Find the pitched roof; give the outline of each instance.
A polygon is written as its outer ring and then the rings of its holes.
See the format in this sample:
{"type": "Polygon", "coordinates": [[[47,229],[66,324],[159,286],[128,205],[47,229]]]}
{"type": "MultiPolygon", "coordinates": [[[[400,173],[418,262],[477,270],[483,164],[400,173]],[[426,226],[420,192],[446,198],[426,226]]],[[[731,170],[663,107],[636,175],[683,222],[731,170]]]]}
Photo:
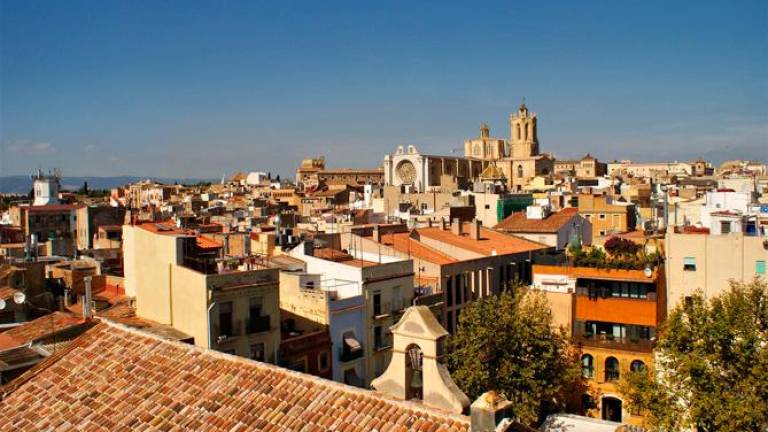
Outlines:
{"type": "Polygon", "coordinates": [[[362,431],[375,430],[469,431],[468,418],[424,407],[415,403],[399,401],[383,395],[247,359],[159,338],[121,325],[103,320],[60,351],[43,361],[3,388],[5,394],[0,404],[0,423],[14,430],[198,430],[221,431],[247,430],[362,431]]]}
{"type": "Polygon", "coordinates": [[[79,318],[58,311],[51,314],[46,315],[7,330],[4,334],[11,337],[23,343],[28,343],[62,331],[70,329],[79,325],[83,324],[83,320],[79,318]]]}
{"type": "Polygon", "coordinates": [[[527,232],[550,233],[556,232],[572,219],[571,218],[578,214],[578,208],[565,208],[542,219],[528,219],[525,212],[516,212],[499,222],[494,228],[495,229],[507,232],[518,232],[522,233],[527,232]]]}
{"type": "Polygon", "coordinates": [[[420,236],[429,238],[476,253],[487,256],[495,254],[502,255],[546,249],[548,246],[515,236],[498,232],[485,228],[480,228],[480,239],[476,240],[471,238],[469,234],[471,228],[471,223],[465,223],[463,227],[463,234],[459,237],[450,230],[443,230],[439,227],[421,228],[417,230],[420,236]]]}
{"type": "Polygon", "coordinates": [[[445,254],[414,239],[410,238],[410,232],[403,232],[401,233],[385,233],[381,235],[381,244],[391,247],[401,253],[408,254],[418,259],[430,262],[439,265],[451,264],[458,261],[453,258],[445,254]]]}

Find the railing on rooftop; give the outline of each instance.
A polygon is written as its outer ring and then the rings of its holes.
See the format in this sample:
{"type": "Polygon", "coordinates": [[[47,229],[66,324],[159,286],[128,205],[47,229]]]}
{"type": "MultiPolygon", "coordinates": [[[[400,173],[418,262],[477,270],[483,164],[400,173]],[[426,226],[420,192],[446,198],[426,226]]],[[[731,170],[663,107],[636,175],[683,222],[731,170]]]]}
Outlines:
{"type": "Polygon", "coordinates": [[[594,335],[590,333],[578,333],[573,336],[574,343],[583,346],[599,348],[607,348],[631,351],[647,352],[651,352],[654,345],[654,341],[646,339],[613,337],[614,336],[604,334],[594,335]]]}

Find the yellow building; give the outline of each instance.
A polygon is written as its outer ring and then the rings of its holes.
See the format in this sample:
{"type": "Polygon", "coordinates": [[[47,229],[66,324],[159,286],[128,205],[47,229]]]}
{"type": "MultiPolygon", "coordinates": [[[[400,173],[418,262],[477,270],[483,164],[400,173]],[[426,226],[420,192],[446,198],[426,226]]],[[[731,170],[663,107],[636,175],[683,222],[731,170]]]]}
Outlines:
{"type": "Polygon", "coordinates": [[[636,225],[636,220],[635,205],[630,203],[615,201],[610,197],[604,195],[580,194],[578,197],[578,205],[579,213],[592,223],[592,233],[593,237],[609,235],[617,233],[621,233],[634,230],[636,225]]]}
{"type": "Polygon", "coordinates": [[[123,226],[125,287],[127,295],[136,297],[137,316],[171,326],[194,337],[195,345],[263,361],[276,362],[277,349],[279,342],[279,270],[250,264],[253,270],[239,271],[222,254],[222,245],[214,241],[165,224],[143,224],[123,226]]]}

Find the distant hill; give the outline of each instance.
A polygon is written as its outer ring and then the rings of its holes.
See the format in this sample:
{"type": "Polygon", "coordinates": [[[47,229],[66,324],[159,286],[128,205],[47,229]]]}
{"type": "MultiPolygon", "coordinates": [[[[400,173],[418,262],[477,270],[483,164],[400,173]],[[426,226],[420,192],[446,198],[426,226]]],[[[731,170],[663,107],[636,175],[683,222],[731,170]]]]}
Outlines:
{"type": "MultiPolygon", "coordinates": [[[[74,191],[82,187],[87,180],[89,189],[109,189],[130,183],[134,183],[141,180],[150,179],[160,183],[171,184],[177,182],[180,184],[193,184],[201,182],[217,182],[221,179],[187,179],[173,178],[151,177],[127,176],[120,176],[116,177],[63,177],[61,180],[62,189],[74,191]]],[[[0,193],[16,193],[27,194],[32,188],[32,181],[31,176],[10,176],[0,177],[0,193]]]]}

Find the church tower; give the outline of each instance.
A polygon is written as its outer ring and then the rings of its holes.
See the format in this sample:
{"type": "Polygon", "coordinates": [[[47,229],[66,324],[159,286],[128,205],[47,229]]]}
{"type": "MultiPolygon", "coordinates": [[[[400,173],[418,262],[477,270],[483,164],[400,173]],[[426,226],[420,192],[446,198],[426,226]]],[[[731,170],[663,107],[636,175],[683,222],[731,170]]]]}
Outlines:
{"type": "Polygon", "coordinates": [[[512,158],[524,158],[539,155],[539,145],[537,135],[537,118],[535,113],[529,112],[524,101],[519,107],[516,113],[510,115],[511,143],[511,154],[512,158]]]}

